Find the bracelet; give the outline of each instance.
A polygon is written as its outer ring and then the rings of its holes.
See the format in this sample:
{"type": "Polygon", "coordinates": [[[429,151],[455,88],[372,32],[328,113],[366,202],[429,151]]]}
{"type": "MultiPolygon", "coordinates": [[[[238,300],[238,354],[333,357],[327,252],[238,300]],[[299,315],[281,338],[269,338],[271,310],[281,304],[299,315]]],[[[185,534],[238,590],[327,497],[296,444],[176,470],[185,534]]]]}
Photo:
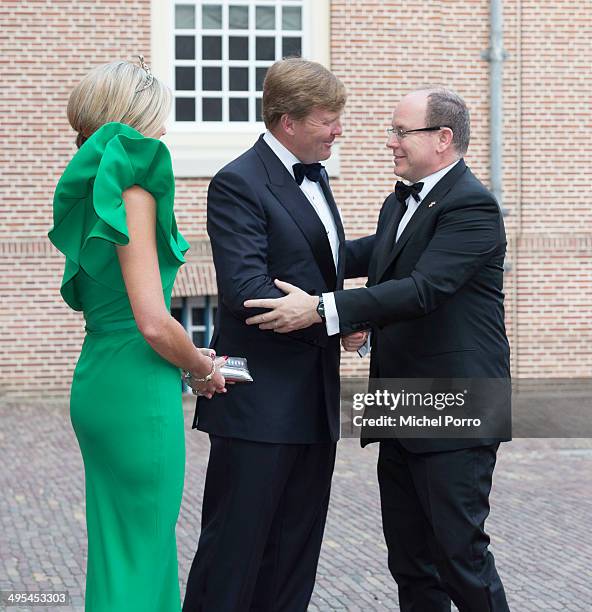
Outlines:
{"type": "Polygon", "coordinates": [[[214,360],[212,358],[212,367],[210,373],[205,376],[206,377],[200,378],[193,378],[194,381],[199,383],[206,382],[206,383],[210,381],[213,377],[215,373],[216,368],[216,364],[214,360]]]}
{"type": "Polygon", "coordinates": [[[183,379],[185,383],[192,387],[192,383],[206,383],[210,381],[213,377],[215,373],[216,369],[216,364],[214,359],[212,359],[212,367],[210,373],[205,376],[206,377],[198,378],[193,377],[190,371],[183,371],[183,379]]]}

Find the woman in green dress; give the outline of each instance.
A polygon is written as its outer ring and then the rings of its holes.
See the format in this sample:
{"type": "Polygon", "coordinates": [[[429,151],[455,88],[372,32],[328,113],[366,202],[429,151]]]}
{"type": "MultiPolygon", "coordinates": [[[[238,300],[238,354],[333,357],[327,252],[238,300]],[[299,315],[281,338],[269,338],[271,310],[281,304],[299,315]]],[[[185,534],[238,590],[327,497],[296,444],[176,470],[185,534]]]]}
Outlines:
{"type": "Polygon", "coordinates": [[[78,149],[58,183],[54,198],[54,226],[48,237],[67,259],[60,294],[71,308],[84,312],[86,335],[73,378],[71,393],[71,419],[82,453],[85,468],[88,545],[86,610],[90,612],[167,612],[180,609],[175,529],[183,491],[185,452],[179,368],[190,371],[202,395],[225,392],[223,377],[217,370],[222,360],[193,345],[182,327],[169,313],[173,282],[188,245],[178,231],[173,211],[174,183],[170,154],[160,140],[172,95],[141,60],[141,67],[130,62],[116,62],[93,69],[72,92],[68,106],[68,119],[78,135],[78,149]]]}

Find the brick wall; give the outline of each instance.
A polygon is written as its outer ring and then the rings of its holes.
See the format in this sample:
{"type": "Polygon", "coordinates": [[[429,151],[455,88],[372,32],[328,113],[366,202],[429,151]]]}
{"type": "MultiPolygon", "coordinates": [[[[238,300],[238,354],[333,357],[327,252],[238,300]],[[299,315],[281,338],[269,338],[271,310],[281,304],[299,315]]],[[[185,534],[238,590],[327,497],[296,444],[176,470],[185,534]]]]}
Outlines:
{"type": "Polygon", "coordinates": [[[58,290],[63,270],[63,260],[46,240],[19,241],[11,243],[0,243],[0,294],[2,301],[0,312],[1,331],[0,348],[1,397],[5,394],[41,398],[63,396],[71,380],[71,374],[83,339],[83,323],[80,315],[69,309],[60,299],[58,290]]]}
{"type": "Polygon", "coordinates": [[[2,83],[0,110],[3,137],[0,149],[0,203],[2,214],[0,239],[0,395],[47,397],[66,394],[83,336],[83,323],[80,315],[69,310],[58,295],[64,260],[48,243],[46,235],[52,224],[51,202],[55,184],[75,150],[74,135],[67,122],[66,105],[70,90],[90,68],[98,64],[143,52],[149,57],[150,41],[150,3],[143,0],[130,0],[124,3],[112,0],[69,2],[62,0],[2,0],[0,7],[0,72],[2,83]]]}
{"type": "MultiPolygon", "coordinates": [[[[592,5],[572,0],[507,0],[504,4],[504,43],[509,55],[504,67],[504,204],[511,214],[507,219],[510,269],[506,276],[506,311],[515,377],[583,376],[592,373],[592,329],[589,305],[592,301],[592,210],[586,199],[592,177],[592,154],[589,148],[592,100],[592,5]]],[[[0,227],[0,395],[65,395],[82,337],[82,319],[61,303],[58,292],[63,260],[45,241],[51,222],[51,197],[55,183],[74,150],[73,138],[64,114],[70,89],[91,66],[142,52],[149,58],[150,3],[146,0],[83,2],[3,0],[0,10],[0,71],[4,88],[0,104],[4,136],[0,156],[0,203],[3,221],[0,227]]],[[[384,134],[396,99],[417,85],[440,82],[453,87],[466,98],[472,112],[472,142],[466,161],[486,184],[488,180],[488,64],[480,56],[488,46],[488,0],[409,1],[404,4],[386,1],[334,0],[331,4],[332,68],[348,87],[349,95],[341,144],[342,177],[331,181],[351,238],[373,231],[380,205],[393,186],[392,164],[384,134]]],[[[177,215],[180,228],[202,254],[205,236],[205,195],[208,181],[183,179],[177,183],[177,215]]],[[[343,372],[363,372],[366,362],[346,355],[343,372]]]]}

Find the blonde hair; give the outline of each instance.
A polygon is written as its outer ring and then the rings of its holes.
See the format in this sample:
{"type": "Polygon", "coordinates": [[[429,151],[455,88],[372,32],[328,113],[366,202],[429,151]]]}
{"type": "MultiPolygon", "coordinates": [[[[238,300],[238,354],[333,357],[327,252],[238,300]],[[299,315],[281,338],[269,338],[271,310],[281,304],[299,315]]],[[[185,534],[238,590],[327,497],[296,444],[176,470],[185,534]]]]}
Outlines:
{"type": "Polygon", "coordinates": [[[77,144],[79,148],[86,139],[100,127],[108,122],[119,122],[127,124],[145,135],[153,135],[162,127],[170,111],[172,95],[169,89],[155,77],[148,87],[143,88],[147,82],[147,72],[136,64],[126,61],[118,61],[96,67],[87,74],[74,89],[70,96],[67,109],[68,120],[73,129],[78,133],[77,144]]]}
{"type": "Polygon", "coordinates": [[[282,115],[287,114],[296,119],[304,119],[315,107],[334,112],[340,112],[345,105],[347,97],[345,87],[341,81],[321,64],[299,58],[289,58],[275,62],[268,70],[263,85],[262,114],[265,125],[269,129],[275,128],[282,115]]]}

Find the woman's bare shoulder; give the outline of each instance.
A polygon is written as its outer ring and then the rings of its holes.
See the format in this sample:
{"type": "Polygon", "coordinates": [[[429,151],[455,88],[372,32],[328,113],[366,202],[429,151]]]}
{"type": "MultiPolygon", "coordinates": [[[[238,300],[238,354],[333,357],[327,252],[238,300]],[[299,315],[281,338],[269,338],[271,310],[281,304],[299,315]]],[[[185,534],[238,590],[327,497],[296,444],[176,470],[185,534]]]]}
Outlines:
{"type": "Polygon", "coordinates": [[[122,196],[126,204],[143,203],[154,203],[155,200],[151,193],[147,191],[138,185],[134,185],[122,192],[122,196]]]}

